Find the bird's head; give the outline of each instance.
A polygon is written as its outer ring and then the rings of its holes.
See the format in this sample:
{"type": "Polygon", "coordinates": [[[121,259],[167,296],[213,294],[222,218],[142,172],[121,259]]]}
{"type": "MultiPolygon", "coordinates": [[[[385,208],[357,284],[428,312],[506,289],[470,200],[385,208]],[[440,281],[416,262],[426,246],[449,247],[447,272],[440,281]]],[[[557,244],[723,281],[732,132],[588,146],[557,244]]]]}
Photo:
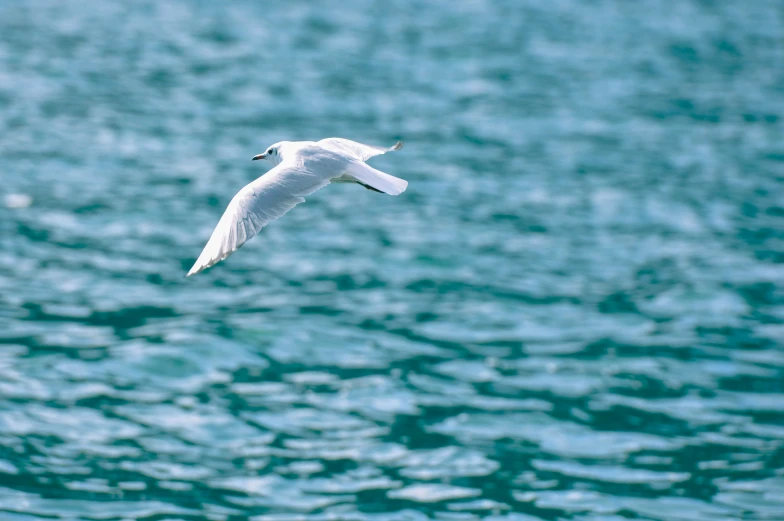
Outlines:
{"type": "Polygon", "coordinates": [[[275,165],[279,164],[283,159],[283,155],[285,142],[280,142],[272,145],[266,149],[266,151],[253,157],[252,160],[256,160],[265,159],[271,162],[275,165]]]}

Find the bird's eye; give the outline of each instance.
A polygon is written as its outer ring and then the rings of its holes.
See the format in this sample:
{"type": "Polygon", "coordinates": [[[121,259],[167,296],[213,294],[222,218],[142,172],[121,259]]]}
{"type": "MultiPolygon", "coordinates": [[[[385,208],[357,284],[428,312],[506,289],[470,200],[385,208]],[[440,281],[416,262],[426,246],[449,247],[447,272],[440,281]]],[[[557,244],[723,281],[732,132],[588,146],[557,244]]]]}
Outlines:
{"type": "Polygon", "coordinates": [[[276,152],[275,151],[274,149],[270,149],[268,153],[268,154],[272,155],[276,152]]]}

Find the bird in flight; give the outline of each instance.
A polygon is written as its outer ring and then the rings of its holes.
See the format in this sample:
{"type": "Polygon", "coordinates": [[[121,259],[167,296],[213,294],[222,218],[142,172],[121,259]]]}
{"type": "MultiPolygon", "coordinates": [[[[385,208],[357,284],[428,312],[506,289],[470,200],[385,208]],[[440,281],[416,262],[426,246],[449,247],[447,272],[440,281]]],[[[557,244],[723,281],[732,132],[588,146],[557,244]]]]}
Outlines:
{"type": "Polygon", "coordinates": [[[369,158],[402,148],[400,141],[391,147],[372,146],[340,138],[327,138],[317,142],[307,141],[296,142],[284,141],[272,145],[264,152],[253,157],[253,160],[266,159],[275,165],[272,169],[240,190],[232,199],[202,252],[186,276],[194,275],[214,265],[232,254],[270,222],[281,217],[299,203],[304,202],[304,197],[332,182],[342,182],[357,183],[370,190],[396,196],[404,191],[408,185],[406,181],[375,169],[365,163],[369,158]]]}

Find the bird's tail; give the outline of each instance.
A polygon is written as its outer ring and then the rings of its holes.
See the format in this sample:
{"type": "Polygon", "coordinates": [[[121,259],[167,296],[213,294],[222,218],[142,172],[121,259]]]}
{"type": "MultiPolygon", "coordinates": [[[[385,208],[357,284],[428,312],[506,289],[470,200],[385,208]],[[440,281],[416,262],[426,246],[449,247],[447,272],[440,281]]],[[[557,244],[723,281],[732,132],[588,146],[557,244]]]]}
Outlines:
{"type": "Polygon", "coordinates": [[[346,173],[355,179],[361,184],[368,186],[378,191],[391,195],[399,195],[407,189],[408,182],[400,178],[398,178],[375,169],[364,163],[358,162],[352,162],[347,169],[346,173]]]}

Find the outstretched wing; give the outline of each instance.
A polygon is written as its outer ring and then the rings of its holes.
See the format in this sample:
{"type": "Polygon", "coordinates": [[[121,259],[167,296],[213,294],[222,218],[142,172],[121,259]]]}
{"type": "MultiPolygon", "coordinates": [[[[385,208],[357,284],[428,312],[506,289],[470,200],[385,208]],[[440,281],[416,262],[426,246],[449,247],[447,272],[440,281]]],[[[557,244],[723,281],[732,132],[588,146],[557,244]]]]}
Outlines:
{"type": "Polygon", "coordinates": [[[319,174],[310,169],[306,170],[291,164],[281,163],[261,177],[242,188],[231,201],[202,252],[187,275],[196,274],[226,258],[239,248],[270,222],[281,217],[299,203],[304,202],[304,197],[330,183],[330,177],[319,174]]]}
{"type": "Polygon", "coordinates": [[[383,147],[368,145],[341,138],[327,138],[317,142],[321,147],[335,152],[344,154],[364,162],[372,157],[401,149],[403,145],[403,141],[399,141],[391,147],[383,147]]]}

